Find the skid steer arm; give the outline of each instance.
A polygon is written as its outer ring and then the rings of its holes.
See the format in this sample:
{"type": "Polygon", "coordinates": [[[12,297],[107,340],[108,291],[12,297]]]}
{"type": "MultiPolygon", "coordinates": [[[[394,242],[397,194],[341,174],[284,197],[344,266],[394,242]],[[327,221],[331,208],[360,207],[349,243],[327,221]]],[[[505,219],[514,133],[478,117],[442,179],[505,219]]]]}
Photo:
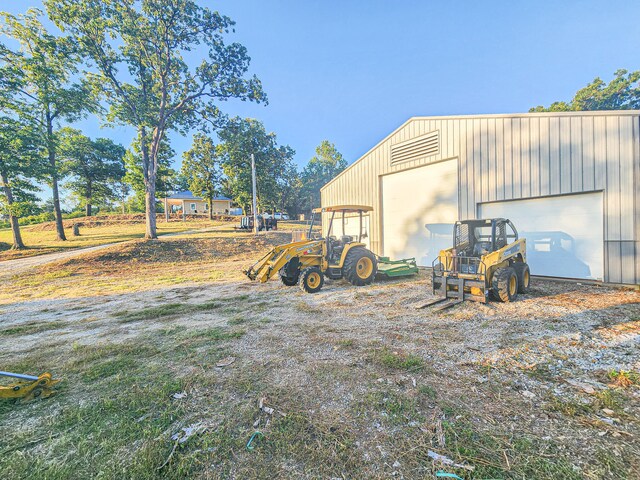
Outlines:
{"type": "Polygon", "coordinates": [[[257,280],[263,283],[267,281],[281,269],[290,259],[307,254],[315,254],[320,252],[322,247],[322,241],[301,241],[275,247],[257,262],[247,269],[243,271],[250,280],[257,280]]]}

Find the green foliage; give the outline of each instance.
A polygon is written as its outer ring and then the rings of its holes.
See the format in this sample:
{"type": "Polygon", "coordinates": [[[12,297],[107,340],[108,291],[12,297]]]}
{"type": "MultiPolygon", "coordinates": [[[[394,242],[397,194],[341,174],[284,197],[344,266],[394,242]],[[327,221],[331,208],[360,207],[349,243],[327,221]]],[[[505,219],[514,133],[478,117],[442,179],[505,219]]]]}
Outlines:
{"type": "Polygon", "coordinates": [[[209,212],[211,219],[213,214],[212,202],[219,188],[220,180],[220,164],[222,152],[221,147],[215,144],[210,138],[203,134],[196,134],[193,139],[193,143],[192,148],[184,153],[181,174],[187,180],[190,191],[195,195],[208,200],[209,204],[209,212]]]}
{"type": "Polygon", "coordinates": [[[245,78],[250,60],[244,47],[237,43],[225,44],[225,34],[235,25],[231,19],[199,5],[194,0],[133,0],[124,2],[97,0],[46,0],[45,4],[52,20],[72,36],[95,67],[88,75],[94,90],[105,98],[109,106],[107,119],[112,122],[133,126],[138,132],[144,185],[149,200],[146,204],[147,222],[147,238],[155,238],[155,192],[161,144],[168,131],[176,130],[184,134],[194,127],[218,126],[222,117],[216,102],[234,98],[259,102],[267,100],[257,77],[245,78]],[[190,67],[184,57],[197,47],[207,51],[207,55],[195,69],[190,67]]]}
{"type": "MultiPolygon", "coordinates": [[[[145,211],[145,186],[142,157],[139,140],[136,140],[125,154],[124,159],[126,173],[123,178],[125,185],[130,186],[133,191],[132,210],[139,211],[145,211]]],[[[158,164],[155,186],[155,192],[159,197],[163,197],[169,194],[174,188],[174,179],[177,173],[171,167],[172,160],[175,156],[175,152],[170,146],[167,139],[160,144],[157,160],[158,164]]]]}
{"type": "Polygon", "coordinates": [[[90,216],[92,204],[108,202],[116,199],[118,194],[115,190],[117,184],[124,175],[124,160],[125,148],[106,138],[99,138],[94,141],[82,134],[79,130],[65,128],[60,131],[59,138],[60,157],[62,161],[61,170],[66,176],[70,176],[70,180],[64,185],[81,201],[81,206],[86,208],[86,214],[90,216]]]}
{"type": "Polygon", "coordinates": [[[538,106],[530,109],[530,112],[586,111],[591,110],[615,110],[636,109],[640,108],[640,71],[629,72],[623,69],[615,71],[615,77],[608,84],[598,77],[585,87],[579,90],[570,102],[554,102],[548,107],[538,106]]]}
{"type": "Polygon", "coordinates": [[[47,32],[39,19],[41,12],[31,8],[25,15],[16,16],[6,13],[1,14],[4,18],[4,24],[0,26],[0,32],[18,41],[21,47],[20,52],[6,52],[9,61],[20,73],[21,79],[14,98],[9,104],[19,118],[28,123],[33,130],[37,130],[47,152],[48,170],[48,181],[52,187],[54,207],[57,223],[57,232],[59,240],[66,240],[62,223],[58,189],[59,169],[56,158],[56,129],[61,120],[71,122],[83,117],[88,111],[95,111],[96,104],[90,90],[84,82],[73,82],[74,77],[79,72],[77,66],[81,60],[77,44],[70,37],[56,37],[47,32]]]}
{"type": "Polygon", "coordinates": [[[340,152],[336,149],[335,145],[327,140],[324,140],[316,149],[316,155],[312,158],[304,169],[301,175],[301,192],[300,194],[305,210],[309,210],[321,206],[320,189],[327,183],[340,173],[347,167],[347,163],[340,152]]]}
{"type": "Polygon", "coordinates": [[[284,193],[289,186],[289,182],[295,171],[292,161],[295,152],[290,146],[278,146],[275,133],[267,133],[264,126],[260,121],[253,119],[242,119],[237,117],[230,120],[224,128],[218,134],[222,141],[221,150],[223,154],[222,169],[226,177],[223,183],[224,191],[229,194],[236,203],[244,208],[245,212],[249,211],[252,200],[251,154],[255,155],[258,209],[260,211],[281,207],[284,193]]]}

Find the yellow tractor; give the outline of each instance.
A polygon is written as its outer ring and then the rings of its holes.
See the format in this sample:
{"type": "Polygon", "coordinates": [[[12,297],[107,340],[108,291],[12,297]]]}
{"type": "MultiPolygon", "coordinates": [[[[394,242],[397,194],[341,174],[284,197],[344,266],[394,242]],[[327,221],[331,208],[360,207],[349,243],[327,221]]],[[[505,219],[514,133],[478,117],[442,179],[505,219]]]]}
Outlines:
{"type": "Polygon", "coordinates": [[[368,235],[363,230],[363,213],[372,211],[372,207],[353,205],[343,205],[313,210],[312,220],[305,240],[277,246],[244,272],[249,279],[265,282],[278,273],[283,285],[290,286],[298,285],[304,291],[310,293],[318,292],[324,284],[324,277],[335,279],[343,278],[353,285],[358,286],[371,284],[376,276],[378,264],[377,258],[362,241],[368,235]],[[314,226],[323,213],[331,213],[326,237],[313,232],[314,226]],[[346,224],[355,218],[359,219],[358,236],[346,234],[346,224]],[[343,234],[339,237],[332,235],[336,214],[339,214],[343,234]]]}
{"type": "Polygon", "coordinates": [[[451,300],[437,309],[442,310],[466,300],[471,300],[487,303],[489,295],[500,301],[507,302],[514,300],[518,293],[527,293],[530,281],[530,271],[526,259],[526,240],[518,237],[517,230],[510,220],[501,218],[459,221],[454,224],[453,247],[441,251],[432,264],[432,283],[433,293],[443,295],[440,299],[427,303],[424,307],[451,300]]]}

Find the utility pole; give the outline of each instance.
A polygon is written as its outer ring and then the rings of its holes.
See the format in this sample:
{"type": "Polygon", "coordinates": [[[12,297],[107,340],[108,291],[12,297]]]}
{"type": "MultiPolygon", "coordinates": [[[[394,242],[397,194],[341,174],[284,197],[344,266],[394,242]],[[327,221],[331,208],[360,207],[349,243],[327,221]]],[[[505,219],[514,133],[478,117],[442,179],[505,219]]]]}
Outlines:
{"type": "Polygon", "coordinates": [[[257,207],[256,190],[257,190],[256,183],[255,158],[253,152],[251,155],[252,183],[252,206],[254,221],[254,233],[257,235],[259,231],[259,227],[257,219],[257,210],[256,212],[257,207]]]}

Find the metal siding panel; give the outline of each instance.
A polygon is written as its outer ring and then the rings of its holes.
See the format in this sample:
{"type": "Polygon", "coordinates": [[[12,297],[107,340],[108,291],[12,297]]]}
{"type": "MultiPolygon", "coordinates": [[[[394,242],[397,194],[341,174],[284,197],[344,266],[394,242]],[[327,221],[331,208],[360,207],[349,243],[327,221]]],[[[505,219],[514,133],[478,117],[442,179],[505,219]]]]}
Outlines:
{"type": "Polygon", "coordinates": [[[621,283],[622,279],[622,269],[621,242],[617,241],[608,241],[610,242],[605,242],[606,248],[605,248],[607,260],[606,262],[607,266],[607,276],[605,279],[606,282],[615,283],[621,283]]]}
{"type": "Polygon", "coordinates": [[[561,190],[560,183],[561,167],[560,128],[560,122],[559,118],[549,118],[550,126],[549,132],[550,158],[550,194],[553,195],[559,194],[561,190]]]}
{"type": "Polygon", "coordinates": [[[505,171],[504,165],[505,161],[504,150],[504,119],[497,119],[496,122],[495,134],[496,144],[495,167],[496,171],[496,200],[503,200],[505,197],[505,171]]]}
{"type": "Polygon", "coordinates": [[[595,190],[595,162],[594,139],[594,128],[593,117],[585,116],[582,120],[582,143],[583,147],[582,156],[582,185],[584,191],[595,190]]]}
{"type": "Polygon", "coordinates": [[[514,198],[513,191],[513,163],[514,165],[513,156],[513,152],[512,145],[513,141],[512,132],[512,123],[511,119],[505,119],[503,124],[504,134],[503,132],[504,146],[504,198],[508,200],[514,198]]]}
{"type": "Polygon", "coordinates": [[[513,199],[522,198],[522,182],[521,153],[521,119],[517,118],[512,119],[512,155],[513,161],[512,165],[513,191],[513,199]]]}
{"type": "MultiPolygon", "coordinates": [[[[633,156],[634,184],[635,185],[634,192],[635,199],[634,208],[634,220],[635,228],[634,237],[637,242],[640,242],[640,117],[633,117],[633,147],[634,151],[633,156]]],[[[636,244],[636,251],[638,259],[637,272],[636,280],[640,285],[640,248],[638,248],[638,244],[636,244]]]]}
{"type": "Polygon", "coordinates": [[[607,156],[607,142],[606,121],[606,117],[594,117],[594,158],[595,180],[595,189],[600,190],[606,188],[607,156]]]}
{"type": "Polygon", "coordinates": [[[459,193],[460,197],[459,202],[459,215],[462,220],[468,218],[468,159],[466,145],[466,121],[456,121],[459,126],[458,137],[457,139],[459,146],[458,150],[459,154],[459,176],[460,182],[459,193]]]}
{"type": "Polygon", "coordinates": [[[621,221],[620,232],[621,240],[626,240],[630,241],[634,240],[634,182],[633,159],[633,129],[631,117],[619,117],[619,124],[620,146],[620,213],[621,221]]]}
{"type": "Polygon", "coordinates": [[[538,118],[531,118],[530,123],[530,196],[540,196],[540,122],[538,118]]]}
{"type": "Polygon", "coordinates": [[[475,180],[476,166],[474,145],[475,131],[475,123],[473,119],[469,119],[467,122],[467,163],[468,185],[467,202],[469,218],[475,218],[476,190],[475,180]]]}
{"type": "Polygon", "coordinates": [[[571,178],[571,118],[559,118],[560,126],[560,193],[571,193],[571,185],[572,187],[571,178]]]}
{"type": "Polygon", "coordinates": [[[530,153],[530,119],[524,117],[521,121],[521,197],[525,198],[531,196],[531,176],[530,153]]]}
{"type": "Polygon", "coordinates": [[[620,142],[617,117],[607,117],[606,122],[607,154],[607,160],[606,164],[607,168],[606,195],[606,203],[607,207],[605,215],[607,219],[607,240],[612,241],[617,241],[621,240],[620,207],[620,142]]]}
{"type": "Polygon", "coordinates": [[[620,242],[621,264],[621,283],[630,284],[636,283],[635,269],[636,263],[635,245],[633,241],[624,241],[620,242]]]}
{"type": "Polygon", "coordinates": [[[549,118],[540,118],[539,151],[539,163],[540,195],[550,195],[550,143],[549,118]]]}
{"type": "Polygon", "coordinates": [[[487,125],[487,131],[486,136],[488,144],[487,147],[487,180],[488,190],[487,201],[493,201],[496,197],[496,124],[495,119],[489,119],[487,125]]]}
{"type": "Polygon", "coordinates": [[[571,141],[571,192],[578,192],[583,191],[583,185],[582,178],[583,174],[582,147],[582,117],[570,117],[571,141]]]}

